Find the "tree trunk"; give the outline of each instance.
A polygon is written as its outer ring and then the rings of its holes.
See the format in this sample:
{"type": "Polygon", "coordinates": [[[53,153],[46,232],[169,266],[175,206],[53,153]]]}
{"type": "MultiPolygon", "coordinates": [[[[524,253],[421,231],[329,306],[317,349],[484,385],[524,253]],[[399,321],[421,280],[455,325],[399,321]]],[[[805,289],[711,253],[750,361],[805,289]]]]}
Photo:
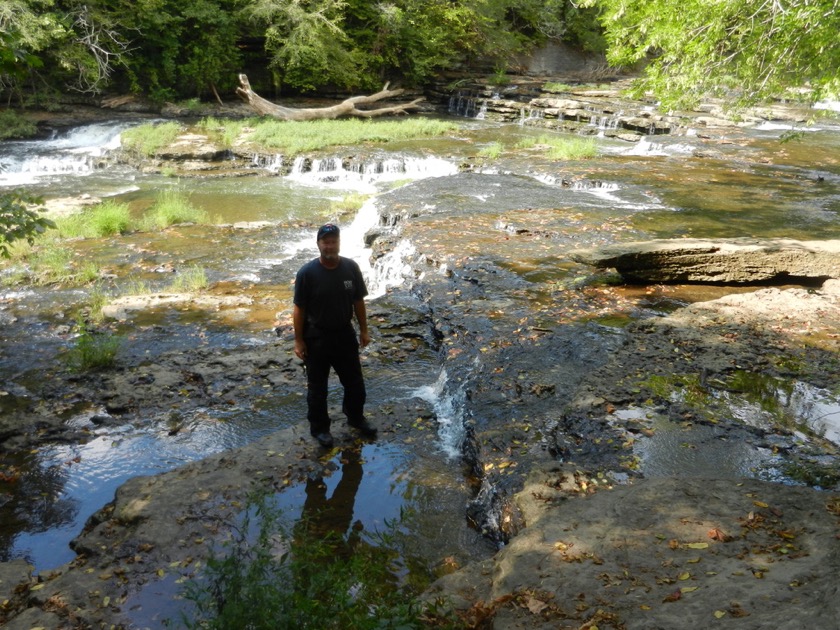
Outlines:
{"type": "Polygon", "coordinates": [[[392,114],[404,114],[409,109],[416,108],[418,103],[425,100],[421,97],[407,103],[373,109],[358,109],[357,105],[364,105],[401,95],[403,89],[389,90],[387,82],[382,90],[374,94],[351,97],[336,105],[320,108],[288,108],[273,103],[260,96],[251,89],[249,81],[245,74],[239,74],[240,87],[236,91],[258,114],[290,121],[303,121],[325,119],[334,119],[345,116],[366,117],[373,117],[392,114]]]}

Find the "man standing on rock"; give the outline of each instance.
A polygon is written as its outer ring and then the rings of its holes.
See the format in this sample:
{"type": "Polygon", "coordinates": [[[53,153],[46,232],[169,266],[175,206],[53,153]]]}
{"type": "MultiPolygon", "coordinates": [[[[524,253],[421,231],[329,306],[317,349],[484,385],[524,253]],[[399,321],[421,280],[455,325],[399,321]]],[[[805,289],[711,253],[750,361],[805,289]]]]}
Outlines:
{"type": "Polygon", "coordinates": [[[344,389],[343,410],[349,424],[366,437],[373,438],[378,431],[367,422],[363,414],[366,392],[358,350],[370,342],[364,298],[368,292],[358,264],[353,260],[340,256],[340,230],[335,224],[327,224],[319,228],[316,238],[320,256],[304,265],[297,273],[294,292],[293,320],[295,336],[295,355],[305,362],[308,390],[307,394],[308,414],[311,435],[325,448],[330,448],[333,444],[327,407],[328,381],[330,369],[334,369],[344,389]],[[354,313],[359,325],[359,340],[351,322],[354,313]]]}

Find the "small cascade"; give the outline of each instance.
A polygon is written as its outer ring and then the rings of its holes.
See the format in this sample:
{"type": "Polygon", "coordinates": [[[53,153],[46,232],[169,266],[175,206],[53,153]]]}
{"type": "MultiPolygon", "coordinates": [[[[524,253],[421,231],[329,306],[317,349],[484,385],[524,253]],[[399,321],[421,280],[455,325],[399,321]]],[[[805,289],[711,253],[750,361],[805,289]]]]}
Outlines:
{"type": "Polygon", "coordinates": [[[92,172],[96,167],[97,160],[111,151],[118,149],[120,145],[120,133],[134,124],[127,123],[102,123],[83,126],[48,140],[38,141],[10,141],[0,145],[0,187],[27,185],[43,179],[64,175],[83,176],[92,172]]]}
{"type": "Polygon", "coordinates": [[[369,299],[374,299],[384,294],[391,288],[403,285],[412,273],[412,267],[408,261],[416,252],[414,245],[408,239],[403,239],[390,251],[375,262],[367,280],[369,299]]]}
{"type": "Polygon", "coordinates": [[[487,106],[487,100],[483,100],[478,113],[474,117],[479,120],[483,120],[486,118],[487,106]]]}
{"type": "Polygon", "coordinates": [[[607,131],[614,131],[620,126],[620,117],[622,116],[622,112],[612,115],[602,115],[598,116],[594,115],[591,117],[589,125],[592,127],[597,127],[599,137],[603,137],[607,131]]]}
{"type": "Polygon", "coordinates": [[[471,95],[466,95],[459,90],[457,93],[451,95],[448,104],[448,113],[458,116],[474,118],[477,110],[475,97],[471,95]]]}
{"type": "MultiPolygon", "coordinates": [[[[374,158],[367,160],[346,160],[336,157],[317,159],[302,157],[296,157],[288,173],[288,178],[300,183],[321,186],[327,184],[342,188],[356,188],[371,189],[377,183],[419,179],[452,175],[458,173],[458,165],[449,161],[434,157],[405,157],[374,158]]],[[[269,163],[264,168],[274,168],[277,163],[269,163]]]]}
{"type": "Polygon", "coordinates": [[[545,118],[545,113],[543,109],[525,107],[520,110],[520,117],[518,123],[520,126],[524,126],[533,121],[538,121],[545,118]]]}
{"type": "Polygon", "coordinates": [[[446,369],[442,368],[435,383],[423,386],[412,392],[413,395],[431,404],[435,413],[438,426],[438,434],[442,450],[450,457],[455,458],[460,456],[466,432],[464,419],[466,395],[463,385],[454,388],[446,369]]]}

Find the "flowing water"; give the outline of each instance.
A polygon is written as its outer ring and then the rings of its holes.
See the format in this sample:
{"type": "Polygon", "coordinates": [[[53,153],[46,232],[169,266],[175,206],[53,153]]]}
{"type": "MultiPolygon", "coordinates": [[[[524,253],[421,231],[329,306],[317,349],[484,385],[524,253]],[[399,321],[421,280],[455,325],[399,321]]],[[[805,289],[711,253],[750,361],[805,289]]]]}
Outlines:
{"type": "MultiPolygon", "coordinates": [[[[599,156],[593,160],[557,162],[538,149],[507,151],[494,162],[477,157],[481,148],[500,141],[507,147],[546,132],[522,124],[497,124],[477,118],[457,118],[461,130],[449,138],[404,143],[368,154],[349,169],[341,159],[327,158],[293,165],[291,176],[277,176],[279,160],[262,159],[265,177],[178,180],[121,167],[97,168],[98,159],[118,145],[124,122],[81,127],[44,142],[0,143],[0,187],[21,186],[49,198],[86,194],[126,201],[137,214],[150,206],[162,189],[174,189],[189,194],[193,203],[231,227],[189,227],[74,243],[79,255],[94,258],[114,275],[114,286],[140,281],[162,287],[169,267],[194,263],[206,269],[212,292],[223,294],[232,287],[255,298],[247,309],[190,310],[166,309],[131,317],[131,325],[146,331],[128,351],[142,355],[197,343],[218,347],[268,343],[274,319],[290,309],[291,282],[297,267],[317,253],[310,226],[330,217],[329,204],[353,191],[373,195],[354,217],[343,217],[342,253],[361,262],[370,286],[372,304],[387,291],[418,280],[408,262],[419,248],[439,265],[426,273],[439,273],[458,256],[489,261],[504,273],[508,293],[485,305],[489,320],[480,325],[501,329],[552,299],[557,286],[569,286],[588,272],[561,256],[569,248],[642,238],[752,236],[798,238],[840,238],[840,125],[825,123],[803,128],[800,140],[779,142],[789,125],[768,125],[732,133],[731,142],[712,142],[697,134],[649,137],[634,145],[598,136],[599,156]],[[421,216],[422,228],[372,265],[363,236],[378,224],[382,203],[421,216]],[[542,224],[552,240],[533,240],[526,251],[505,235],[516,234],[522,211],[542,224]]],[[[239,446],[306,416],[302,392],[268,392],[254,407],[188,417],[189,430],[173,436],[160,418],[138,426],[98,427],[90,420],[95,410],[69,410],[68,422],[93,428],[88,443],[50,446],[22,456],[17,465],[30,471],[19,493],[30,497],[26,511],[2,516],[0,559],[24,557],[44,571],[74,558],[68,544],[91,514],[113,498],[114,490],[129,477],[165,471],[209,454],[239,446]]],[[[345,453],[328,462],[327,495],[342,496],[368,532],[408,511],[416,515],[404,525],[431,544],[428,557],[481,553],[482,542],[464,523],[463,508],[470,495],[457,459],[468,405],[459,370],[474,370],[477,365],[442,364],[434,351],[416,352],[405,362],[375,361],[375,345],[365,358],[370,401],[419,398],[433,407],[438,424],[434,444],[421,455],[392,443],[365,445],[356,462],[363,474],[351,493],[339,491],[341,480],[360,471],[347,469],[345,453]]],[[[0,288],[0,315],[29,336],[14,339],[8,326],[0,362],[1,381],[48,364],[69,342],[57,332],[89,297],[85,289],[0,288]]],[[[688,462],[679,437],[663,429],[658,439],[637,445],[647,475],[672,474],[676,471],[719,472],[720,454],[688,462]]],[[[831,392],[800,391],[794,398],[821,422],[827,438],[840,441],[837,401],[831,392]]],[[[667,311],[680,303],[716,295],[708,288],[649,297],[643,314],[667,311]]],[[[756,469],[755,450],[731,448],[725,452],[726,469],[733,477],[756,469]]],[[[585,334],[610,337],[630,315],[619,308],[592,314],[601,324],[585,334]]],[[[283,506],[293,518],[306,504],[305,485],[284,493],[283,506]]],[[[746,417],[760,415],[749,399],[732,401],[746,417]]],[[[618,289],[636,304],[638,288],[618,289]]],[[[4,500],[1,510],[17,502],[4,500]]]]}

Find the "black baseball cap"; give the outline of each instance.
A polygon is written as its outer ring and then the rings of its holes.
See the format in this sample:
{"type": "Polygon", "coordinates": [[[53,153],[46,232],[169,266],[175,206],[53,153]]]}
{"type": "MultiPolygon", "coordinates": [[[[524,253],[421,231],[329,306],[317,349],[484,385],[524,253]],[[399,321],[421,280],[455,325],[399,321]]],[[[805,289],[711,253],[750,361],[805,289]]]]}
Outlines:
{"type": "Polygon", "coordinates": [[[328,223],[320,227],[317,233],[317,239],[315,240],[320,240],[324,237],[330,235],[340,236],[340,231],[338,226],[332,223],[328,223]]]}

